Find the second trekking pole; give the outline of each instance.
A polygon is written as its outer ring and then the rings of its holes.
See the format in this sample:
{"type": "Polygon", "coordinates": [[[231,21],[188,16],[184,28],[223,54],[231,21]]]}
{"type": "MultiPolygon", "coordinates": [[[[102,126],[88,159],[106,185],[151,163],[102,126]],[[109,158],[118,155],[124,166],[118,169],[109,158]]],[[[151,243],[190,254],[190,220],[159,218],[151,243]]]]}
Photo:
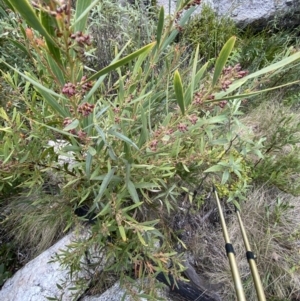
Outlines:
{"type": "Polygon", "coordinates": [[[213,188],[217,202],[220,219],[224,237],[225,241],[225,247],[226,251],[229,261],[232,275],[234,283],[236,294],[238,301],[246,301],[243,288],[236,261],[233,247],[231,243],[230,242],[229,235],[227,229],[220,202],[220,201],[216,190],[214,186],[213,188]]]}

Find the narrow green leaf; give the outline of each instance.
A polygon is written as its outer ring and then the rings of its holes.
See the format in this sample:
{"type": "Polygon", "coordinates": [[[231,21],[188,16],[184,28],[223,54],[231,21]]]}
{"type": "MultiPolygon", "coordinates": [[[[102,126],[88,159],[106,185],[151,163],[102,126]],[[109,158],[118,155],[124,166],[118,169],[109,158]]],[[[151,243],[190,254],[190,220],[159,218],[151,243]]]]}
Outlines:
{"type": "Polygon", "coordinates": [[[105,176],[101,184],[98,195],[97,196],[94,201],[94,203],[96,203],[100,201],[104,193],[112,179],[115,171],[115,168],[112,168],[105,176]]]}
{"type": "Polygon", "coordinates": [[[202,79],[208,66],[209,62],[208,62],[204,64],[196,74],[189,85],[188,86],[185,92],[184,97],[186,100],[186,105],[189,105],[192,100],[193,100],[194,92],[195,92],[194,90],[197,85],[199,85],[200,80],[202,79]]]}
{"type": "Polygon", "coordinates": [[[180,108],[183,115],[184,115],[185,111],[184,99],[183,88],[181,78],[179,73],[177,69],[174,74],[174,88],[175,92],[176,100],[180,108]]]}
{"type": "Polygon", "coordinates": [[[127,241],[125,230],[123,226],[121,225],[118,226],[121,237],[124,242],[127,241]]]}
{"type": "Polygon", "coordinates": [[[93,155],[88,151],[86,154],[86,176],[89,181],[90,178],[90,174],[92,163],[93,155]]]}
{"type": "Polygon", "coordinates": [[[236,39],[235,35],[226,42],[221,51],[218,57],[216,62],[215,69],[212,82],[212,87],[214,87],[218,81],[219,78],[223,69],[225,66],[229,56],[234,46],[236,39]]]}
{"type": "Polygon", "coordinates": [[[13,154],[14,153],[14,149],[13,148],[9,154],[5,155],[5,159],[2,164],[3,164],[3,165],[7,163],[13,154]]]}
{"type": "Polygon", "coordinates": [[[135,58],[144,53],[149,53],[150,51],[154,46],[156,42],[152,42],[154,43],[149,44],[138,50],[134,52],[104,68],[98,72],[92,75],[87,81],[90,81],[100,77],[101,76],[106,74],[113,70],[114,70],[126,64],[131,61],[135,58]]]}
{"type": "Polygon", "coordinates": [[[97,218],[97,217],[105,215],[109,212],[110,212],[110,203],[108,202],[100,212],[95,218],[97,218]]]}
{"type": "Polygon", "coordinates": [[[140,115],[142,123],[142,127],[140,137],[138,142],[138,146],[140,147],[147,141],[149,136],[149,132],[147,126],[147,120],[145,112],[143,107],[141,105],[140,107],[140,115]]]}
{"type": "MultiPolygon", "coordinates": [[[[167,46],[171,44],[178,34],[180,32],[176,29],[172,31],[169,36],[163,43],[161,47],[161,51],[163,51],[167,46]]],[[[182,26],[187,22],[192,14],[196,9],[195,5],[185,12],[183,16],[180,18],[179,25],[182,26]]]]}
{"type": "Polygon", "coordinates": [[[20,14],[30,27],[31,27],[38,31],[43,37],[54,45],[55,45],[55,43],[52,38],[42,24],[38,18],[28,0],[9,0],[10,3],[15,9],[20,14]]]}
{"type": "Polygon", "coordinates": [[[92,156],[96,155],[97,151],[95,150],[96,149],[91,146],[89,146],[88,149],[88,154],[89,152],[92,156]]]}
{"type": "Polygon", "coordinates": [[[204,172],[208,173],[206,172],[217,172],[225,170],[223,169],[225,168],[219,165],[215,165],[211,167],[204,171],[204,172]]]}
{"type": "Polygon", "coordinates": [[[228,120],[228,116],[224,115],[218,115],[220,116],[215,116],[208,119],[203,122],[203,124],[210,124],[221,123],[227,120],[228,120]]]}
{"type": "Polygon", "coordinates": [[[9,127],[5,127],[5,128],[0,127],[0,131],[7,132],[7,133],[11,133],[12,131],[13,130],[9,127]]]}
{"type": "Polygon", "coordinates": [[[9,121],[8,115],[7,114],[5,110],[1,107],[0,108],[0,117],[7,121],[9,121]]]}
{"type": "Polygon", "coordinates": [[[132,181],[129,180],[127,186],[128,190],[130,194],[130,195],[135,203],[139,203],[140,202],[139,197],[137,193],[136,189],[132,181]]]}
{"type": "Polygon", "coordinates": [[[9,1],[10,0],[3,0],[8,7],[13,11],[15,11],[13,6],[12,5],[9,1]]]}
{"type": "Polygon", "coordinates": [[[157,47],[159,47],[160,43],[163,30],[164,26],[164,8],[165,7],[161,6],[159,13],[157,29],[157,47]]]}
{"type": "Polygon", "coordinates": [[[74,120],[62,130],[66,131],[69,131],[78,127],[79,123],[79,121],[80,120],[76,119],[74,120]]]}
{"type": "Polygon", "coordinates": [[[9,38],[6,39],[8,40],[12,43],[18,48],[22,51],[27,55],[29,55],[27,48],[22,44],[19,42],[13,39],[9,38]]]}
{"type": "Polygon", "coordinates": [[[225,170],[223,173],[221,183],[223,185],[228,181],[229,177],[229,175],[230,175],[228,170],[225,170]]]}
{"type": "Polygon", "coordinates": [[[116,131],[115,132],[112,128],[110,129],[109,129],[108,133],[112,135],[129,144],[134,147],[134,148],[138,150],[139,149],[135,143],[127,137],[124,135],[116,131]]]}
{"type": "Polygon", "coordinates": [[[75,15],[75,19],[71,27],[71,29],[74,29],[74,32],[78,32],[80,31],[82,32],[86,30],[86,25],[89,11],[91,10],[93,6],[97,4],[99,1],[100,0],[95,0],[91,5],[91,0],[87,0],[81,1],[83,0],[79,1],[76,1],[76,8],[75,15]]]}
{"type": "Polygon", "coordinates": [[[62,86],[65,84],[65,79],[64,75],[62,71],[59,67],[55,60],[47,53],[47,60],[52,71],[62,86]]]}
{"type": "MultiPolygon", "coordinates": [[[[51,16],[48,12],[41,11],[40,14],[40,19],[42,24],[47,31],[51,37],[55,37],[55,28],[58,28],[58,25],[55,17],[51,16]]],[[[62,64],[61,60],[60,49],[55,45],[50,40],[46,39],[46,43],[49,50],[49,51],[56,62],[61,65],[62,64]]]]}
{"type": "Polygon", "coordinates": [[[44,99],[52,108],[57,114],[58,112],[60,116],[65,117],[69,116],[69,115],[66,111],[64,107],[63,107],[58,103],[56,99],[49,94],[43,90],[37,87],[35,87],[38,92],[42,95],[44,99]]]}
{"type": "Polygon", "coordinates": [[[4,64],[19,74],[28,81],[36,87],[43,91],[47,93],[65,100],[68,101],[68,99],[61,95],[47,88],[41,84],[25,74],[21,72],[15,68],[8,64],[4,61],[0,61],[4,64]]]}
{"type": "Polygon", "coordinates": [[[185,99],[187,100],[186,105],[187,106],[192,102],[194,95],[195,85],[197,84],[196,81],[196,74],[198,62],[199,50],[199,44],[197,44],[197,47],[195,53],[193,65],[192,74],[190,78],[191,78],[190,89],[188,89],[190,95],[185,95],[185,99]]]}
{"type": "Polygon", "coordinates": [[[123,211],[124,213],[132,210],[142,205],[143,203],[144,202],[140,202],[136,203],[130,206],[126,207],[122,209],[122,213],[123,211]]]}
{"type": "Polygon", "coordinates": [[[228,94],[230,93],[226,91],[225,93],[222,92],[215,95],[215,100],[212,101],[221,100],[227,100],[244,98],[248,98],[253,96],[259,94],[282,88],[292,85],[300,83],[300,80],[296,80],[298,81],[290,82],[289,82],[285,84],[269,88],[261,90],[256,91],[252,91],[248,93],[243,94],[239,94],[231,96],[223,96],[228,94]]]}
{"type": "MultiPolygon", "coordinates": [[[[236,90],[241,86],[247,81],[254,78],[258,77],[267,73],[272,72],[280,68],[282,68],[300,59],[300,52],[298,52],[278,62],[264,68],[258,71],[248,75],[236,81],[225,91],[216,94],[216,99],[221,99],[230,93],[236,90]]],[[[275,89],[286,86],[290,85],[292,83],[288,83],[286,84],[264,90],[265,91],[270,91],[271,89],[275,89]]],[[[251,92],[248,94],[244,94],[249,96],[256,94],[264,92],[262,91],[254,91],[256,92],[251,92]]],[[[228,98],[226,99],[230,99],[232,98],[228,98]]]]}
{"type": "Polygon", "coordinates": [[[289,64],[295,61],[300,59],[300,51],[299,51],[295,53],[286,58],[285,58],[280,61],[255,72],[245,77],[248,79],[255,78],[262,75],[267,73],[272,72],[280,68],[284,67],[289,64]]]}
{"type": "Polygon", "coordinates": [[[138,237],[140,241],[142,244],[142,245],[147,246],[148,246],[145,241],[141,234],[139,233],[141,232],[137,232],[138,237]]]}

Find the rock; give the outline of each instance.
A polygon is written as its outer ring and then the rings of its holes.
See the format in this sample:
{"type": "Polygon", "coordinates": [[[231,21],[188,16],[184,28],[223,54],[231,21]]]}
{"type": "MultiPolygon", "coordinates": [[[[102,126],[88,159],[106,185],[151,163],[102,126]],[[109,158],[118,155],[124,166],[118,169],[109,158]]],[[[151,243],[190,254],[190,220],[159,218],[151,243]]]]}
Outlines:
{"type": "MultiPolygon", "coordinates": [[[[112,287],[102,294],[101,295],[93,296],[86,296],[82,298],[81,297],[81,301],[118,301],[123,300],[122,297],[123,297],[125,293],[125,289],[121,288],[119,281],[112,286],[112,287]]],[[[165,299],[167,301],[171,301],[173,300],[166,296],[167,292],[164,290],[159,290],[159,295],[165,299]]],[[[124,301],[131,301],[132,299],[133,298],[128,295],[124,298],[124,301]]],[[[144,298],[141,298],[138,300],[143,301],[148,301],[144,298]]]]}
{"type": "MultiPolygon", "coordinates": [[[[292,26],[296,26],[300,24],[300,0],[207,0],[202,2],[210,5],[218,16],[229,16],[242,28],[250,24],[256,29],[258,30],[266,26],[269,21],[275,18],[279,18],[280,25],[289,28],[292,26]]],[[[176,7],[176,1],[171,0],[171,6],[169,10],[169,0],[157,0],[157,5],[165,7],[165,13],[173,13],[176,7]]]]}
{"type": "Polygon", "coordinates": [[[0,291],[0,301],[47,301],[47,297],[57,297],[63,295],[61,301],[68,301],[72,300],[72,294],[81,292],[67,289],[74,285],[70,279],[68,270],[60,266],[60,265],[57,261],[49,263],[60,250],[65,249],[67,245],[71,243],[76,237],[74,233],[70,233],[59,241],[57,243],[34,259],[27,264],[15,274],[12,278],[8,279],[0,291]],[[57,284],[65,280],[69,283],[62,291],[58,288],[57,284]]]}

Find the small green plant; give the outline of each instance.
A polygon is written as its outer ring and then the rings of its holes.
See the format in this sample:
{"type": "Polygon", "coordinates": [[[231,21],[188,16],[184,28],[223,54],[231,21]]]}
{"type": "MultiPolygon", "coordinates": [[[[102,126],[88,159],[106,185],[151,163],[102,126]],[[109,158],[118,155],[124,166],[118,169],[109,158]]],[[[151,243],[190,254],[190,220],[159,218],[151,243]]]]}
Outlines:
{"type": "Polygon", "coordinates": [[[244,122],[255,128],[255,132],[256,136],[265,136],[264,146],[261,150],[264,158],[261,158],[254,161],[252,178],[258,183],[268,183],[277,187],[284,191],[298,196],[300,192],[299,179],[299,148],[298,144],[300,131],[299,117],[299,113],[293,109],[284,105],[279,102],[269,101],[260,105],[249,113],[244,122]]]}
{"type": "Polygon", "coordinates": [[[15,264],[16,259],[15,256],[15,251],[12,247],[12,243],[6,243],[1,241],[0,252],[0,288],[1,288],[5,281],[12,276],[13,272],[11,269],[15,264]]]}
{"type": "Polygon", "coordinates": [[[185,45],[190,49],[195,49],[199,43],[199,56],[206,61],[213,58],[217,57],[218,54],[227,40],[232,36],[237,34],[237,29],[234,23],[230,18],[224,17],[218,17],[212,8],[208,5],[202,5],[201,13],[194,16],[191,19],[183,29],[180,40],[185,45]]]}

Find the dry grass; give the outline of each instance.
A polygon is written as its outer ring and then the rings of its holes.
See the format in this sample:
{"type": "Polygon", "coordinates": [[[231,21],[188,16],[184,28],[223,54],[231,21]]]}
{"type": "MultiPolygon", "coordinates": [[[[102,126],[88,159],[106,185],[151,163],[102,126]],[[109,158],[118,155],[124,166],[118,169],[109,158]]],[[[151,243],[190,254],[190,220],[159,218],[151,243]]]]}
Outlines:
{"type": "Polygon", "coordinates": [[[13,240],[14,244],[18,247],[18,254],[22,257],[21,261],[25,263],[32,259],[51,246],[60,238],[65,234],[63,231],[71,217],[71,208],[64,203],[63,199],[58,196],[49,195],[37,193],[36,195],[30,197],[24,196],[20,196],[9,200],[3,210],[6,212],[6,217],[2,224],[6,231],[6,240],[13,240]]]}
{"type": "MultiPolygon", "coordinates": [[[[295,197],[270,188],[254,189],[248,196],[248,200],[241,207],[241,216],[249,238],[252,249],[257,256],[257,265],[268,300],[300,300],[300,197],[295,197]]],[[[224,301],[235,300],[235,293],[229,265],[224,248],[224,240],[220,224],[214,218],[210,218],[200,225],[197,232],[189,246],[193,253],[199,274],[203,274],[213,283],[222,284],[221,295],[224,301]]],[[[225,216],[230,238],[236,253],[236,257],[246,296],[247,301],[257,300],[249,267],[245,255],[245,249],[241,235],[237,218],[231,206],[222,204],[226,208],[225,216]]]]}

